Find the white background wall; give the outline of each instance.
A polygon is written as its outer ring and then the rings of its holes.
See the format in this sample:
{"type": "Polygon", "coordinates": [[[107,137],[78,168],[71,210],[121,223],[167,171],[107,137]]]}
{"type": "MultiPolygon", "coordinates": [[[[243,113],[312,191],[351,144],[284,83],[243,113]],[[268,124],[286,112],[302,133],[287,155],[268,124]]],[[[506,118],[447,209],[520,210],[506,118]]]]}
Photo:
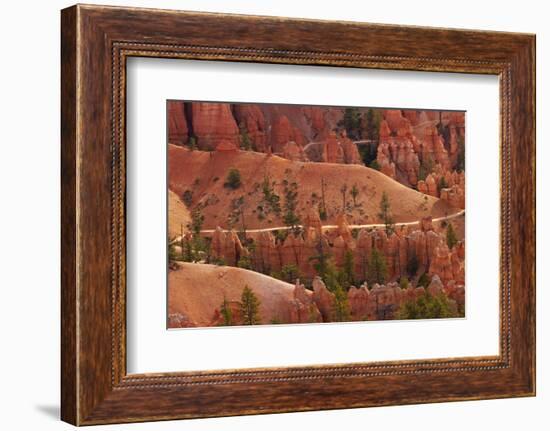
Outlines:
{"type": "MultiPolygon", "coordinates": [[[[0,399],[1,403],[0,426],[4,429],[70,429],[57,419],[59,407],[59,112],[59,10],[71,4],[65,0],[3,2],[0,17],[2,60],[0,71],[0,263],[0,311],[2,346],[0,353],[0,399]]],[[[465,0],[449,2],[443,0],[427,1],[394,0],[389,2],[362,2],[355,0],[341,0],[334,2],[280,0],[246,1],[200,0],[101,1],[109,4],[341,20],[527,32],[537,33],[537,114],[538,168],[538,322],[538,397],[531,398],[272,415],[100,427],[105,429],[204,430],[352,429],[463,430],[467,429],[532,430],[547,430],[550,422],[549,319],[550,298],[545,290],[550,274],[544,263],[550,240],[550,228],[541,221],[550,217],[550,198],[542,185],[550,185],[550,161],[550,150],[542,144],[548,140],[550,108],[548,53],[550,49],[550,32],[545,2],[535,0],[486,2],[465,0]]]]}

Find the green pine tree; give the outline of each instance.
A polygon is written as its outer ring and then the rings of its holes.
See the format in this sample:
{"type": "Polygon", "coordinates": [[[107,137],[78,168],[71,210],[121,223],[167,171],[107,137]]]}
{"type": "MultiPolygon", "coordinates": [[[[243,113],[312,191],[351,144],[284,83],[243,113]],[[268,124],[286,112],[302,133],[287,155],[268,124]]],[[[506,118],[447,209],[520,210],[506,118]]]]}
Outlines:
{"type": "Polygon", "coordinates": [[[448,188],[448,185],[444,177],[442,176],[439,180],[437,186],[439,194],[440,193],[442,189],[448,188]]]}
{"type": "Polygon", "coordinates": [[[197,144],[196,137],[192,136],[191,136],[188,141],[188,146],[191,151],[193,151],[197,149],[197,144]]]}
{"type": "Polygon", "coordinates": [[[444,293],[434,296],[428,293],[426,293],[414,300],[408,300],[402,303],[396,315],[397,319],[420,319],[443,318],[457,317],[458,313],[453,309],[453,305],[444,293]]]}
{"type": "Polygon", "coordinates": [[[241,312],[243,320],[243,325],[255,325],[260,323],[259,310],[260,302],[252,290],[245,284],[241,297],[241,312]]]}
{"type": "Polygon", "coordinates": [[[271,274],[272,277],[279,279],[288,283],[295,283],[298,278],[300,278],[300,273],[299,269],[296,264],[287,264],[282,267],[280,271],[273,271],[271,274]]]}
{"type": "Polygon", "coordinates": [[[344,255],[344,258],[342,268],[342,278],[343,284],[347,291],[350,286],[354,284],[355,280],[354,279],[354,256],[352,250],[347,250],[344,255]]]}
{"type": "Polygon", "coordinates": [[[340,322],[350,321],[350,314],[348,297],[345,289],[338,285],[333,291],[334,297],[334,301],[332,311],[332,315],[333,321],[340,322]]]}
{"type": "Polygon", "coordinates": [[[322,237],[320,235],[316,248],[317,254],[309,258],[310,261],[314,261],[313,266],[318,276],[324,279],[327,272],[328,264],[330,257],[330,253],[326,250],[324,246],[322,237]]]}
{"type": "Polygon", "coordinates": [[[464,138],[460,136],[457,137],[458,148],[458,152],[456,165],[456,169],[460,172],[464,171],[465,169],[465,145],[464,138]]]}
{"type": "Polygon", "coordinates": [[[367,137],[369,140],[378,141],[379,139],[380,118],[380,114],[378,110],[376,110],[369,108],[365,116],[366,130],[367,137]]]}
{"type": "Polygon", "coordinates": [[[200,208],[195,208],[191,213],[191,221],[188,225],[188,226],[193,233],[197,235],[200,234],[201,229],[204,222],[204,217],[201,212],[200,208]]]}
{"type": "Polygon", "coordinates": [[[345,108],[343,118],[338,123],[338,127],[343,127],[346,131],[347,136],[352,140],[356,140],[361,139],[362,135],[361,126],[361,116],[360,112],[358,108],[345,108]]]}
{"type": "Polygon", "coordinates": [[[252,269],[252,261],[249,255],[241,255],[237,263],[237,265],[239,268],[248,269],[252,269]]]}
{"type": "Polygon", "coordinates": [[[422,287],[427,288],[429,285],[431,281],[430,278],[427,273],[423,273],[419,278],[417,283],[417,287],[422,287]]]}
{"type": "Polygon", "coordinates": [[[407,272],[410,277],[414,277],[417,273],[419,268],[419,264],[418,259],[416,255],[416,253],[414,253],[407,263],[407,267],[406,268],[407,272]]]}
{"type": "Polygon", "coordinates": [[[434,167],[434,163],[432,158],[428,155],[426,159],[427,160],[422,160],[422,161],[419,168],[418,180],[422,180],[424,181],[429,174],[433,172],[434,167]]]}
{"type": "Polygon", "coordinates": [[[387,267],[385,258],[381,252],[377,249],[373,248],[369,261],[368,276],[368,281],[371,285],[375,283],[382,284],[385,282],[387,275],[387,267]]]}
{"type": "Polygon", "coordinates": [[[384,222],[386,232],[389,236],[394,230],[394,221],[393,216],[391,212],[391,207],[390,203],[389,198],[386,192],[384,190],[380,203],[380,211],[378,214],[379,218],[384,222]]]}
{"type": "Polygon", "coordinates": [[[448,248],[451,249],[458,243],[458,239],[455,231],[453,227],[452,223],[448,223],[446,231],[446,240],[448,248]]]}
{"type": "Polygon", "coordinates": [[[223,322],[222,325],[225,326],[230,326],[233,324],[232,313],[231,308],[230,310],[229,304],[225,296],[224,295],[224,299],[220,308],[220,312],[223,318],[223,322]]]}
{"type": "Polygon", "coordinates": [[[298,226],[300,223],[300,219],[296,211],[298,204],[298,186],[296,182],[289,183],[286,179],[282,181],[284,186],[285,201],[284,205],[285,213],[283,217],[283,221],[294,233],[298,233],[299,229],[298,226]]]}
{"type": "Polygon", "coordinates": [[[381,168],[380,165],[376,159],[369,164],[370,169],[371,168],[380,171],[381,168]]]}
{"type": "Polygon", "coordinates": [[[359,194],[359,189],[358,189],[356,184],[354,184],[351,189],[351,193],[350,191],[353,201],[354,207],[358,206],[357,205],[356,200],[359,194]]]}
{"type": "Polygon", "coordinates": [[[252,146],[251,141],[246,127],[242,122],[239,126],[240,134],[240,145],[243,150],[248,151],[252,150],[252,146]]]}
{"type": "Polygon", "coordinates": [[[342,195],[342,212],[345,213],[347,205],[346,204],[346,199],[347,191],[348,187],[347,184],[343,184],[340,189],[340,191],[342,195]]]}
{"type": "Polygon", "coordinates": [[[224,185],[226,188],[235,189],[239,188],[241,185],[241,178],[240,171],[234,168],[231,168],[228,173],[224,185]]]}

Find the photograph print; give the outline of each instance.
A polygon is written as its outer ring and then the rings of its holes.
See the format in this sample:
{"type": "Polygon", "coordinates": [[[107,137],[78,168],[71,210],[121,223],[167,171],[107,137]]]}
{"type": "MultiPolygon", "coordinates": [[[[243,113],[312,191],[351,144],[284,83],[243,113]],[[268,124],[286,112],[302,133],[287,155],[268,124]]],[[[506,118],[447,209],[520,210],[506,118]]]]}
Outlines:
{"type": "Polygon", "coordinates": [[[167,227],[168,285],[167,328],[179,328],[350,322],[390,320],[464,318],[465,312],[465,111],[214,102],[168,100],[167,105],[168,220],[167,227]]]}

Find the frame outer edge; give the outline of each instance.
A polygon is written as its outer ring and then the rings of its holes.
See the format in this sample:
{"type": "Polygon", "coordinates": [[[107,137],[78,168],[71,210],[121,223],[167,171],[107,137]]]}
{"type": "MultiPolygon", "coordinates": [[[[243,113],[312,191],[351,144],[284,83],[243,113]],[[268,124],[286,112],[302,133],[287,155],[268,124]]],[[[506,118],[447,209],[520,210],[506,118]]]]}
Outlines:
{"type": "Polygon", "coordinates": [[[512,154],[511,178],[512,198],[511,204],[512,246],[511,252],[512,314],[512,341],[515,345],[510,354],[516,381],[522,396],[536,396],[536,180],[536,139],[535,132],[536,70],[535,35],[528,35],[511,57],[510,67],[512,92],[511,126],[512,154]]]}
{"type": "Polygon", "coordinates": [[[537,150],[536,141],[536,35],[533,34],[530,45],[530,53],[532,60],[532,70],[531,81],[533,84],[531,101],[533,114],[532,125],[532,137],[533,153],[531,162],[533,173],[532,172],[534,182],[532,196],[532,201],[533,205],[532,216],[534,242],[533,276],[534,283],[532,296],[533,306],[532,329],[533,346],[532,367],[532,377],[533,381],[532,390],[532,395],[536,397],[537,389],[537,385],[536,338],[536,270],[536,243],[537,239],[536,232],[536,172],[537,168],[536,161],[536,154],[537,150]]]}
{"type": "Polygon", "coordinates": [[[78,394],[78,346],[77,309],[78,305],[77,292],[77,201],[78,197],[77,186],[77,146],[78,54],[78,7],[74,6],[61,11],[61,175],[61,336],[61,404],[60,415],[62,420],[76,426],[79,421],[78,394]]]}
{"type": "Polygon", "coordinates": [[[537,226],[536,221],[536,35],[532,35],[528,40],[527,45],[527,54],[528,61],[526,62],[529,67],[529,73],[527,77],[527,82],[530,92],[528,96],[528,104],[530,105],[531,115],[528,127],[530,131],[529,142],[531,149],[531,156],[529,162],[531,171],[530,174],[530,179],[532,183],[532,189],[528,198],[531,209],[530,226],[533,242],[531,248],[532,255],[530,273],[531,279],[529,297],[531,303],[530,317],[529,321],[530,327],[529,333],[531,346],[530,352],[529,389],[529,396],[536,396],[537,389],[536,380],[537,375],[536,348],[537,344],[536,331],[536,243],[537,240],[536,231],[537,226]]]}

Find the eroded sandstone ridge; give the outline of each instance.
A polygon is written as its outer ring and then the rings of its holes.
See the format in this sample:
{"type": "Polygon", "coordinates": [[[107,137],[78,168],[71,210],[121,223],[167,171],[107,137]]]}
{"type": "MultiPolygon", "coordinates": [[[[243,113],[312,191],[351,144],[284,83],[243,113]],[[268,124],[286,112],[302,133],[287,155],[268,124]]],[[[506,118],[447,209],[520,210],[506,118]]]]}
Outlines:
{"type": "Polygon", "coordinates": [[[209,151],[215,149],[218,142],[224,140],[246,150],[278,155],[291,160],[334,163],[371,165],[390,177],[433,196],[442,197],[458,208],[464,207],[464,181],[453,177],[464,170],[465,117],[463,112],[450,112],[384,109],[374,110],[363,108],[314,107],[291,105],[241,104],[172,101],[168,105],[169,142],[176,145],[192,145],[199,149],[209,151]]]}
{"type": "MultiPolygon", "coordinates": [[[[248,233],[248,239],[253,246],[251,250],[246,250],[235,231],[224,231],[218,227],[212,235],[212,255],[235,267],[243,256],[250,257],[253,268],[260,272],[269,274],[290,266],[295,266],[300,274],[308,278],[314,278],[317,274],[315,267],[315,257],[322,253],[332,257],[336,266],[341,267],[344,263],[346,252],[353,253],[353,274],[355,279],[362,280],[367,278],[373,250],[375,249],[384,256],[386,264],[386,279],[397,280],[402,276],[413,277],[425,272],[431,276],[437,275],[444,285],[452,280],[460,284],[464,284],[464,242],[458,241],[450,249],[447,243],[444,229],[440,227],[423,230],[419,224],[405,226],[388,235],[382,228],[370,228],[350,229],[343,220],[338,228],[320,232],[314,223],[304,228],[302,233],[298,235],[288,234],[283,237],[277,236],[269,231],[248,233]],[[411,261],[416,262],[411,270],[411,261]]],[[[459,225],[463,223],[463,216],[459,216],[451,222],[459,225]]]]}
{"type": "Polygon", "coordinates": [[[245,229],[270,228],[285,225],[287,197],[296,193],[294,212],[298,219],[304,220],[312,211],[323,217],[323,224],[336,224],[339,216],[344,209],[350,224],[363,224],[380,222],[378,215],[380,200],[384,191],[392,203],[392,211],[396,222],[413,222],[426,215],[441,217],[458,211],[449,202],[402,185],[377,170],[357,164],[317,163],[301,161],[299,152],[294,159],[239,149],[227,141],[220,141],[214,151],[191,150],[185,147],[173,145],[168,146],[169,189],[189,205],[190,210],[199,209],[204,217],[203,227],[207,229],[241,227],[244,218],[245,229]],[[240,183],[236,188],[226,187],[226,179],[232,169],[239,171],[240,183]]]}
{"type": "MultiPolygon", "coordinates": [[[[170,273],[170,282],[174,289],[183,289],[187,292],[181,300],[187,305],[172,307],[172,323],[173,327],[198,326],[209,326],[222,324],[220,308],[224,295],[232,306],[233,324],[242,324],[238,303],[238,295],[245,284],[255,291],[266,308],[261,310],[261,322],[295,323],[340,321],[335,315],[335,292],[330,290],[319,275],[318,263],[322,255],[338,268],[344,268],[348,258],[351,271],[349,285],[345,292],[349,320],[376,320],[397,318],[400,307],[407,301],[415,301],[428,293],[433,297],[445,295],[454,314],[463,313],[465,303],[464,276],[464,241],[458,241],[450,247],[446,238],[446,230],[440,222],[433,223],[431,217],[425,217],[416,224],[399,227],[389,235],[382,228],[364,228],[352,230],[343,216],[338,226],[329,230],[323,229],[319,219],[312,215],[301,233],[297,235],[290,233],[283,238],[268,231],[248,234],[245,246],[235,231],[215,230],[210,239],[212,260],[223,266],[196,264],[177,264],[170,273]],[[383,280],[376,280],[373,273],[373,253],[379,253],[385,264],[383,280]],[[197,294],[202,302],[216,298],[199,314],[187,301],[194,301],[197,294]],[[238,282],[221,275],[211,281],[211,271],[220,274],[239,274],[244,279],[238,282]],[[263,290],[269,289],[272,294],[285,286],[275,301],[263,290]],[[235,267],[244,266],[247,270],[234,268],[229,270],[226,266],[235,267]],[[309,284],[307,289],[301,280],[309,284]],[[277,278],[283,278],[283,284],[277,278]]],[[[457,231],[463,228],[463,215],[446,222],[455,226],[457,231]]],[[[175,239],[177,244],[193,242],[193,233],[187,233],[183,238],[175,239]]],[[[175,252],[180,252],[185,246],[178,245],[175,252]]]]}
{"type": "MultiPolygon", "coordinates": [[[[256,273],[238,268],[223,267],[189,263],[179,263],[169,272],[169,281],[172,287],[168,318],[169,328],[177,328],[211,326],[224,326],[224,319],[220,306],[225,303],[232,315],[232,325],[245,325],[239,300],[240,292],[239,286],[250,284],[260,303],[258,324],[284,324],[335,322],[335,294],[328,289],[322,279],[317,276],[312,283],[312,290],[306,288],[298,279],[294,285],[269,278],[265,281],[256,273]]],[[[458,313],[459,308],[464,307],[465,290],[463,284],[450,283],[445,286],[436,274],[427,287],[420,287],[409,286],[403,289],[396,281],[381,285],[376,283],[370,288],[367,282],[358,287],[351,286],[345,295],[349,306],[349,320],[356,321],[393,319],[401,306],[408,301],[415,301],[429,293],[431,296],[444,295],[448,297],[450,306],[453,312],[458,313]]]]}

